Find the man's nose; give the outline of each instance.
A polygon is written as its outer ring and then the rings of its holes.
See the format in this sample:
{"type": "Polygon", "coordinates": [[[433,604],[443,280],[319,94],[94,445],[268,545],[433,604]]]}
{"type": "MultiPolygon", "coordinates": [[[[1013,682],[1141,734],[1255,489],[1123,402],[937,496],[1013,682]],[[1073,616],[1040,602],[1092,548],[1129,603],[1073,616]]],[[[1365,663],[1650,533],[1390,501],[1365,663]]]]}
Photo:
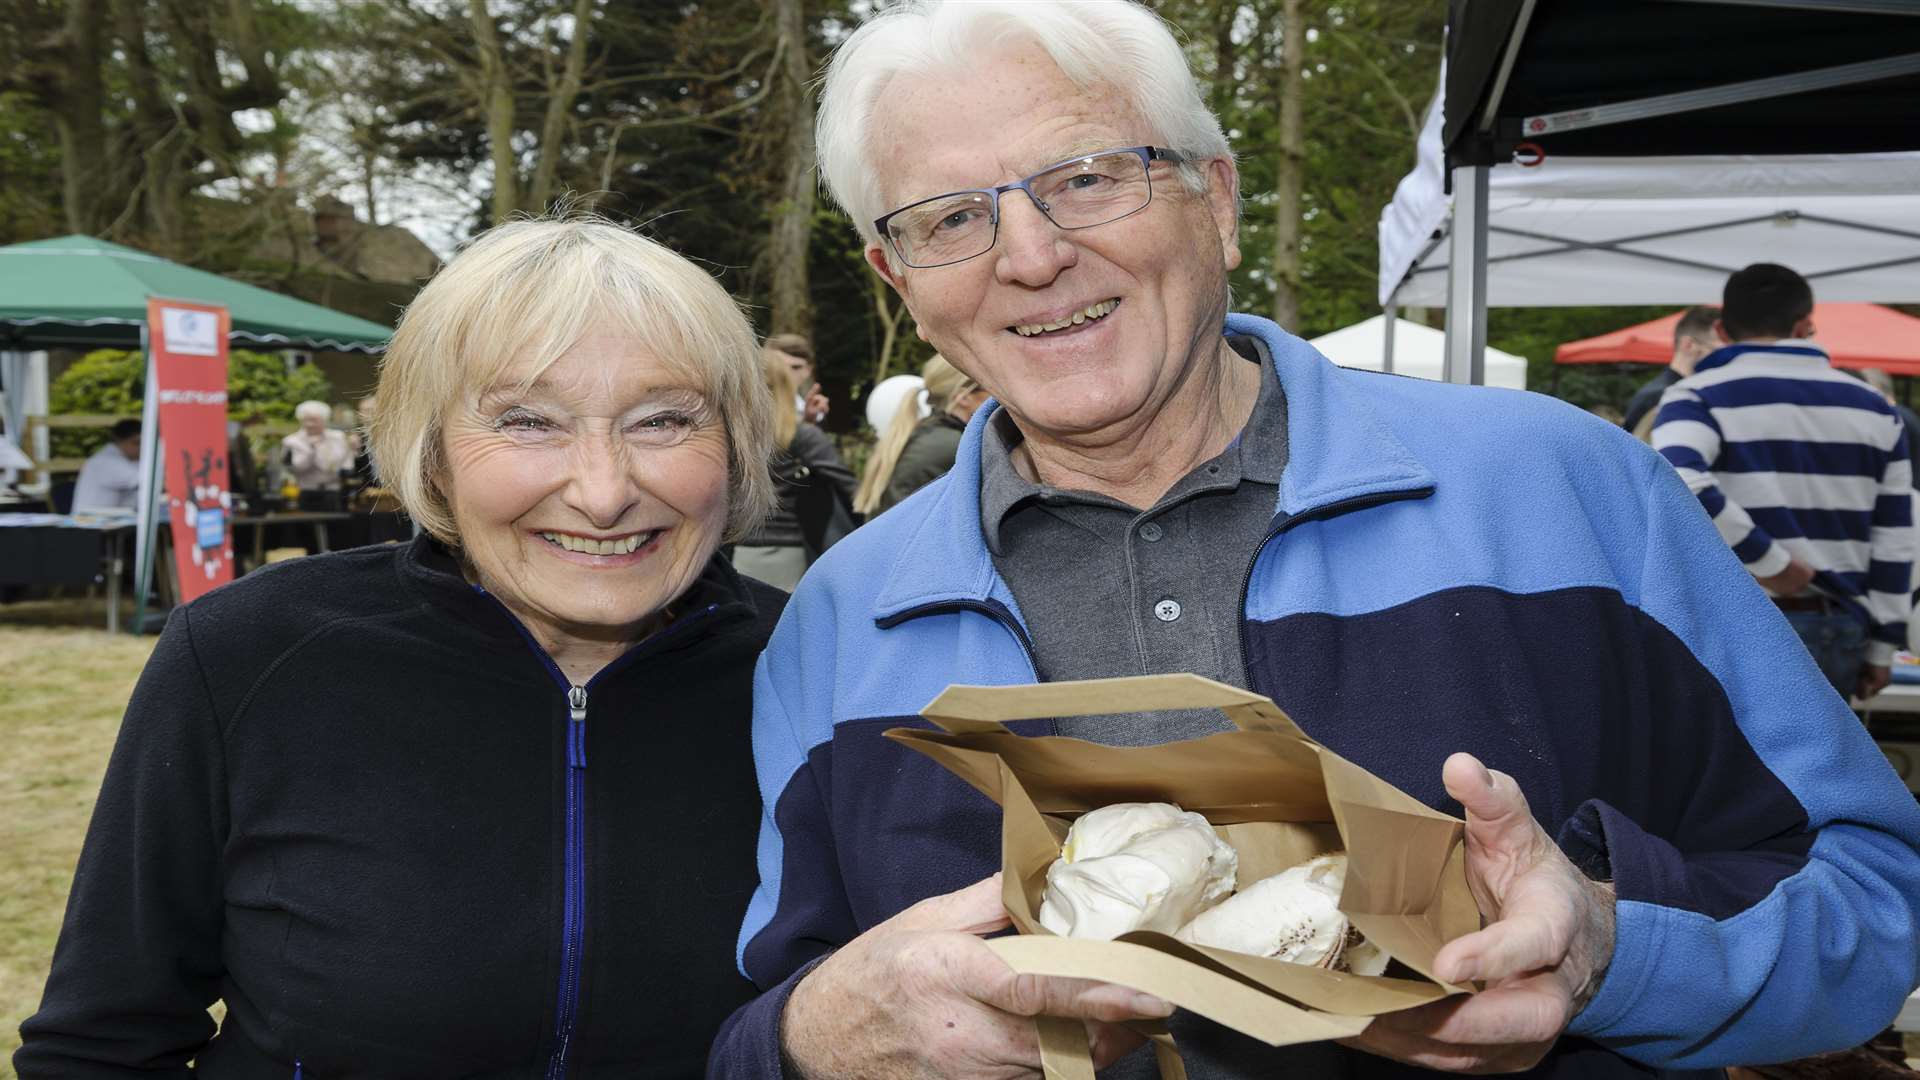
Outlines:
{"type": "Polygon", "coordinates": [[[620,522],[636,499],[637,484],[633,472],[632,451],[616,435],[584,439],[577,444],[573,453],[572,474],[567,487],[566,501],[596,528],[610,529],[620,522]]]}
{"type": "Polygon", "coordinates": [[[1003,283],[1044,286],[1077,261],[1077,250],[1064,232],[1045,215],[1036,201],[1024,191],[1006,193],[1001,197],[997,241],[996,278],[1003,283]]]}

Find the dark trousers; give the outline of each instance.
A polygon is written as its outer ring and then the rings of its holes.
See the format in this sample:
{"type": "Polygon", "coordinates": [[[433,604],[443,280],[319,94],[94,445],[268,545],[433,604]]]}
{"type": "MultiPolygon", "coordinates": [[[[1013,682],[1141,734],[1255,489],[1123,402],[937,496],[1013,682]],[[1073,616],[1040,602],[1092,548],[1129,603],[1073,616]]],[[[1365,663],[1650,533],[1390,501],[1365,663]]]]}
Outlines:
{"type": "Polygon", "coordinates": [[[1843,698],[1851,700],[1858,687],[1867,642],[1865,626],[1854,616],[1834,609],[1824,610],[1789,610],[1784,613],[1824,674],[1843,698]]]}

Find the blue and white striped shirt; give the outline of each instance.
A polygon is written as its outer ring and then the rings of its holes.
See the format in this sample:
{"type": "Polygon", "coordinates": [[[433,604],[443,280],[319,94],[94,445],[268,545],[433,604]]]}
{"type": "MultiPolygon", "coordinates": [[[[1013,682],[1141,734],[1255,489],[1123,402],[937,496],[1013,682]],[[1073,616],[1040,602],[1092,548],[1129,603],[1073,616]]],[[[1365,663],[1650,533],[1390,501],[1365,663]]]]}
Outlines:
{"type": "Polygon", "coordinates": [[[1814,589],[1833,598],[1866,622],[1871,637],[1866,662],[1884,665],[1905,642],[1916,541],[1908,435],[1892,405],[1858,379],[1832,368],[1826,352],[1809,342],[1796,340],[1767,345],[1749,343],[1727,346],[1702,359],[1693,374],[1670,387],[1662,397],[1652,439],[1707,510],[1724,539],[1758,579],[1778,574],[1795,558],[1815,569],[1814,589]]]}

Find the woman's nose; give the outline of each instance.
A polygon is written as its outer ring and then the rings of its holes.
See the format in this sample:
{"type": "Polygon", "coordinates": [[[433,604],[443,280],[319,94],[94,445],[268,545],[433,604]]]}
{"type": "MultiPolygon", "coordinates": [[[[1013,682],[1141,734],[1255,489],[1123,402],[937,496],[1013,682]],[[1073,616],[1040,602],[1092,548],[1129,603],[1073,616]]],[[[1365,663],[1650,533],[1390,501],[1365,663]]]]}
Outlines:
{"type": "Polygon", "coordinates": [[[609,529],[616,525],[634,503],[637,486],[632,470],[631,452],[616,439],[596,438],[582,441],[573,457],[573,475],[567,489],[567,500],[594,526],[609,529]]]}

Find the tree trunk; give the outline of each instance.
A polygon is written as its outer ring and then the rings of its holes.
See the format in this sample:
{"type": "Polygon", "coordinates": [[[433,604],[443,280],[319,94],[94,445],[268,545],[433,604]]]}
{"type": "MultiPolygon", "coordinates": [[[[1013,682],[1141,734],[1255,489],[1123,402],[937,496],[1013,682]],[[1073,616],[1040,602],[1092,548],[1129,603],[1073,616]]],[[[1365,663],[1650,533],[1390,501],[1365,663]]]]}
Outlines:
{"type": "Polygon", "coordinates": [[[815,203],[815,149],[813,139],[813,106],[808,87],[809,66],[803,0],[777,0],[775,15],[777,46],[782,52],[778,69],[779,91],[775,113],[783,122],[780,198],[773,212],[768,256],[771,267],[770,333],[796,333],[811,337],[812,327],[808,267],[809,242],[815,203]]]}
{"type": "Polygon", "coordinates": [[[106,173],[106,133],[103,120],[104,95],[101,71],[101,14],[97,0],[69,0],[62,37],[64,66],[55,116],[62,152],[63,201],[68,227],[73,233],[94,234],[100,231],[104,216],[100,195],[106,173]]]}
{"type": "Polygon", "coordinates": [[[564,68],[557,84],[551,87],[537,150],[538,157],[530,186],[527,209],[544,213],[551,199],[553,183],[561,155],[564,126],[580,90],[591,20],[596,7],[595,0],[576,0],[573,13],[573,29],[564,68]]]}
{"type": "Polygon", "coordinates": [[[1302,282],[1301,237],[1301,202],[1305,156],[1303,118],[1305,21],[1300,0],[1283,0],[1280,19],[1281,53],[1281,80],[1277,89],[1279,120],[1279,147],[1276,165],[1274,246],[1272,271],[1274,282],[1273,320],[1289,331],[1298,330],[1302,282]]]}
{"type": "Polygon", "coordinates": [[[469,10],[480,66],[477,98],[485,118],[493,170],[492,223],[503,222],[520,208],[517,160],[512,144],[514,130],[515,104],[503,49],[485,0],[469,0],[469,10]]]}
{"type": "Polygon", "coordinates": [[[1219,3],[1215,11],[1214,42],[1215,61],[1212,92],[1212,108],[1224,129],[1231,131],[1229,116],[1234,97],[1236,68],[1235,64],[1236,56],[1232,35],[1233,26],[1240,10],[1239,3],[1219,3]]]}

